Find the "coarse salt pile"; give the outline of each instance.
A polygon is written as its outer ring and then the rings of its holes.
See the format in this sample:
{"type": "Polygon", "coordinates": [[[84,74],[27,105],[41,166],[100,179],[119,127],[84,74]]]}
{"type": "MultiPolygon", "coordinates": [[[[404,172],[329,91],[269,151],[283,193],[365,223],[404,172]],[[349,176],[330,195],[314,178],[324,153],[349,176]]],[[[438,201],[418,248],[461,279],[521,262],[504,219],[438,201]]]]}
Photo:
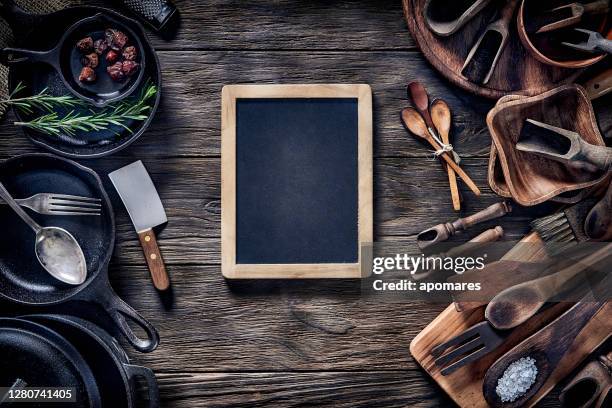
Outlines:
{"type": "Polygon", "coordinates": [[[496,391],[502,402],[512,402],[524,395],[535,382],[538,371],[535,359],[528,357],[523,357],[511,363],[498,380],[497,384],[496,391]]]}

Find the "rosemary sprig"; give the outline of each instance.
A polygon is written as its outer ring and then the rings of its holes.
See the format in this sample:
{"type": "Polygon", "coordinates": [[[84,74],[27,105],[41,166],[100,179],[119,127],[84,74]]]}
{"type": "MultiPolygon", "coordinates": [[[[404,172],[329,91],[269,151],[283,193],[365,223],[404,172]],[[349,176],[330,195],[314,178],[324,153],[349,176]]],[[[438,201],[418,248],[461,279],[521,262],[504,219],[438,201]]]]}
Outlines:
{"type": "MultiPolygon", "coordinates": [[[[156,95],[157,87],[148,81],[136,99],[124,100],[100,110],[77,111],[73,108],[86,106],[83,102],[71,96],[64,96],[56,97],[48,94],[44,91],[32,97],[17,99],[9,99],[12,104],[26,113],[32,113],[36,110],[46,111],[48,113],[28,121],[20,122],[15,122],[15,125],[32,129],[47,134],[57,136],[63,134],[74,136],[78,132],[86,132],[106,130],[114,126],[121,127],[132,134],[132,130],[126,125],[127,121],[145,121],[152,107],[149,103],[150,99],[156,95]],[[54,110],[58,108],[62,110],[71,109],[66,113],[61,113],[54,110]],[[21,104],[25,106],[24,110],[21,104]]],[[[18,93],[18,85],[12,95],[18,93]]]]}
{"type": "Polygon", "coordinates": [[[32,114],[36,110],[52,112],[54,108],[73,108],[86,105],[84,102],[70,95],[58,96],[54,96],[47,93],[48,89],[47,87],[37,94],[28,97],[16,98],[14,97],[26,88],[20,81],[11,93],[8,99],[0,101],[0,105],[11,105],[17,108],[27,114],[32,114]]]}

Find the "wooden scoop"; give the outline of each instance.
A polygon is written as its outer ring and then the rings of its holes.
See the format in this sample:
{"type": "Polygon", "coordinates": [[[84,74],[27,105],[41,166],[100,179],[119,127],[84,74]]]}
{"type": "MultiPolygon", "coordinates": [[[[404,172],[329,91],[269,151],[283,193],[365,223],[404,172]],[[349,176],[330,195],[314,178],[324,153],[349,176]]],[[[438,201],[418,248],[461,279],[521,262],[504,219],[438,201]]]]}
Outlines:
{"type": "Polygon", "coordinates": [[[424,249],[439,242],[443,242],[460,231],[466,230],[474,225],[501,217],[505,215],[511,211],[511,206],[506,202],[501,202],[492,205],[483,210],[464,218],[460,218],[454,221],[440,224],[419,233],[417,237],[417,243],[420,249],[424,249]]]}
{"type": "Polygon", "coordinates": [[[579,24],[585,16],[601,14],[608,12],[609,8],[609,0],[600,0],[585,4],[577,2],[557,7],[545,13],[548,19],[558,16],[558,20],[546,24],[539,28],[535,33],[544,33],[579,24]]]}
{"type": "Polygon", "coordinates": [[[433,11],[438,11],[441,9],[446,9],[449,7],[446,0],[436,2],[435,0],[426,0],[424,7],[424,15],[425,23],[431,31],[440,36],[449,36],[457,31],[480,12],[491,0],[476,0],[460,15],[456,18],[448,21],[437,20],[433,11]]]}
{"type": "Polygon", "coordinates": [[[584,230],[587,237],[594,241],[612,241],[612,182],[608,188],[604,196],[589,212],[585,220],[584,230]]]}
{"type": "MultiPolygon", "coordinates": [[[[453,248],[446,252],[435,256],[437,257],[442,258],[455,258],[475,253],[481,248],[492,242],[496,242],[503,237],[504,231],[501,226],[496,226],[496,227],[485,231],[472,239],[466,243],[453,248]]],[[[430,270],[417,272],[412,275],[412,279],[416,281],[426,279],[443,271],[436,269],[432,269],[430,270]]]]}
{"type": "Polygon", "coordinates": [[[520,133],[519,140],[516,144],[517,150],[531,153],[557,161],[568,164],[582,165],[586,164],[599,170],[612,171],[612,148],[593,145],[585,141],[578,133],[550,125],[531,119],[527,119],[520,133]]]}
{"type": "Polygon", "coordinates": [[[568,282],[587,269],[607,258],[612,256],[612,242],[591,254],[584,259],[556,273],[516,285],[503,291],[493,298],[485,310],[485,317],[494,328],[501,329],[512,329],[523,323],[536,314],[549,299],[558,294],[561,288],[568,282]]]}
{"type": "MultiPolygon", "coordinates": [[[[416,136],[428,142],[436,151],[441,150],[441,146],[437,143],[429,132],[426,124],[419,112],[412,108],[404,108],[401,113],[401,118],[404,125],[408,130],[416,136]]],[[[480,196],[481,192],[471,179],[451,157],[448,152],[444,152],[440,156],[459,176],[474,193],[475,195],[480,196]]]]}
{"type": "Polygon", "coordinates": [[[518,0],[507,0],[500,13],[500,18],[487,26],[474,45],[468,55],[461,70],[461,74],[465,77],[474,82],[485,84],[489,82],[509,39],[509,26],[519,2],[518,0]],[[481,77],[484,72],[484,78],[481,77]]]}
{"type": "Polygon", "coordinates": [[[591,407],[594,402],[599,398],[612,381],[612,377],[610,373],[612,370],[612,351],[607,356],[603,354],[600,358],[590,362],[575,376],[561,392],[559,398],[562,406],[569,407],[577,407],[584,408],[591,407]]]}
{"type": "Polygon", "coordinates": [[[607,302],[594,302],[590,293],[569,310],[545,327],[514,347],[495,362],[486,372],[483,384],[483,395],[491,407],[516,408],[528,406],[527,402],[538,392],[545,383],[570,348],[576,337],[596,314],[607,302]],[[511,402],[502,402],[496,391],[498,381],[510,364],[524,357],[534,358],[538,372],[534,383],[522,396],[511,402]]]}

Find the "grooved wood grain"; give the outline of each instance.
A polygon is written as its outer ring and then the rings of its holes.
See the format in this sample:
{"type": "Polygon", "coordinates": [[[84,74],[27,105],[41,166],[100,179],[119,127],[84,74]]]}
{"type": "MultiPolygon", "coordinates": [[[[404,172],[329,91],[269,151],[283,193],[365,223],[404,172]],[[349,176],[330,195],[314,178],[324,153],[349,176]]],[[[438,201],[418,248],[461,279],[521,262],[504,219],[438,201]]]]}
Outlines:
{"type": "MultiPolygon", "coordinates": [[[[222,85],[237,83],[370,83],[374,98],[374,240],[395,243],[408,249],[415,248],[415,235],[428,226],[457,218],[449,199],[447,176],[430,156],[430,149],[407,134],[399,120],[399,111],[408,104],[405,87],[412,80],[424,81],[431,97],[444,97],[454,113],[451,140],[465,160],[461,163],[484,192],[480,199],[471,196],[462,183],[458,184],[465,198],[460,216],[468,215],[500,200],[487,188],[486,177],[490,140],[484,119],[493,102],[474,97],[453,86],[437,74],[414,47],[403,18],[400,0],[341,0],[332,2],[285,0],[240,1],[224,0],[176,0],[183,23],[176,40],[167,42],[151,35],[159,52],[164,79],[160,109],[148,132],[139,140],[116,156],[82,162],[99,172],[112,199],[117,217],[117,243],[110,269],[111,282],[120,295],[160,329],[161,348],[148,355],[128,351],[135,363],[150,366],[160,379],[163,407],[228,406],[246,407],[316,405],[348,407],[445,407],[453,404],[409,355],[408,346],[413,337],[447,306],[420,302],[386,303],[360,297],[359,282],[253,282],[228,284],[220,274],[220,98],[222,85]],[[166,207],[169,223],[157,236],[172,282],[172,290],[160,297],[151,282],[136,233],[106,174],[137,159],[143,159],[166,207]]],[[[39,151],[12,125],[10,116],[0,124],[0,160],[19,154],[39,151]]],[[[525,209],[518,207],[498,223],[515,239],[528,231],[531,218],[547,214],[548,206],[525,209]]],[[[610,94],[595,102],[602,132],[612,136],[612,99],[610,94]]],[[[493,222],[455,238],[462,242],[497,223],[493,222]]],[[[557,407],[554,395],[542,402],[544,407],[557,407]]]]}

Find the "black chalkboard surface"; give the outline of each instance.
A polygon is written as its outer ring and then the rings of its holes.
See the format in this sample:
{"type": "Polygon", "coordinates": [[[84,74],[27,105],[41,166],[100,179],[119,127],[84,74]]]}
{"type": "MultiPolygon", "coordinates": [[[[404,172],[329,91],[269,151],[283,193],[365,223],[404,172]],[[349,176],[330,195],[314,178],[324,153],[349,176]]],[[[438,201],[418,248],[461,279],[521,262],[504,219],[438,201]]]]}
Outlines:
{"type": "Polygon", "coordinates": [[[229,102],[224,92],[222,151],[222,229],[223,273],[229,278],[278,277],[359,277],[360,246],[371,232],[371,120],[363,121],[364,99],[363,86],[357,85],[351,94],[330,95],[328,85],[318,97],[305,89],[319,86],[275,86],[260,86],[269,90],[260,97],[253,93],[253,86],[231,86],[229,102]],[[294,87],[301,92],[287,96],[287,87],[294,87]],[[281,96],[268,95],[271,87],[277,90],[281,96]]]}
{"type": "Polygon", "coordinates": [[[357,98],[322,99],[238,99],[236,106],[236,190],[236,262],[240,264],[265,263],[356,263],[358,259],[358,103],[357,98]]]}

